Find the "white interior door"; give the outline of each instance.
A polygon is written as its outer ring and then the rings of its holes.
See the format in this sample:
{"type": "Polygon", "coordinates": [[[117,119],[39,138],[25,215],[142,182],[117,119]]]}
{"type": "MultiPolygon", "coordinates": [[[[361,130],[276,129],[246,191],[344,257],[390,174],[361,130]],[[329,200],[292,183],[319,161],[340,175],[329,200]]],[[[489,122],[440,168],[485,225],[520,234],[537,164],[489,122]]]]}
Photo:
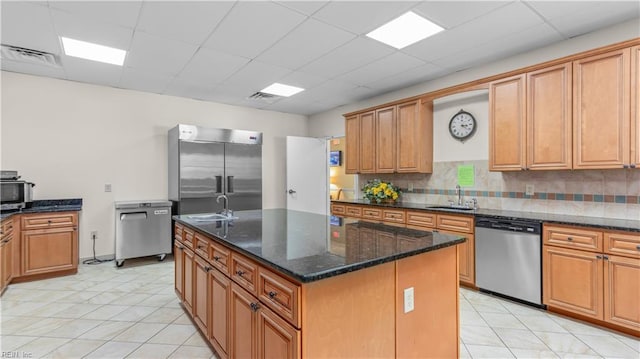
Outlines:
{"type": "Polygon", "coordinates": [[[328,156],[327,143],[326,139],[317,138],[286,136],[286,157],[287,209],[309,212],[327,215],[328,211],[328,156]]]}

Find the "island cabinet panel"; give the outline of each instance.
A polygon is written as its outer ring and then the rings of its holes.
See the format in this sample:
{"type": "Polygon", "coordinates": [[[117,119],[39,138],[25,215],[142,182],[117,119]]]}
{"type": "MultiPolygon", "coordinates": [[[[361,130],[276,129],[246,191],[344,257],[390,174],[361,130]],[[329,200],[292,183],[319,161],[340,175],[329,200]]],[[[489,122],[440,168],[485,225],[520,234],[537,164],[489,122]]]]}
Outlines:
{"type": "Polygon", "coordinates": [[[376,127],[375,112],[373,111],[359,115],[360,122],[359,155],[359,173],[375,173],[376,167],[376,127]]]}
{"type": "Polygon", "coordinates": [[[595,319],[603,320],[603,269],[600,257],[594,253],[545,245],[543,245],[543,300],[544,304],[573,312],[595,319]]]}
{"type": "Polygon", "coordinates": [[[209,307],[211,312],[209,327],[209,341],[211,342],[220,358],[224,359],[228,357],[229,350],[230,306],[229,307],[231,292],[231,281],[222,273],[218,270],[214,268],[209,273],[209,277],[210,303],[209,307]]]}
{"type": "Polygon", "coordinates": [[[258,315],[257,358],[262,359],[272,358],[293,359],[300,358],[301,352],[301,338],[300,331],[294,328],[267,308],[261,308],[258,315]]]}
{"type": "Polygon", "coordinates": [[[184,246],[180,242],[176,240],[174,244],[174,278],[175,276],[174,285],[175,291],[179,299],[182,301],[184,300],[184,246]]]}
{"type": "Polygon", "coordinates": [[[626,48],[573,61],[573,161],[575,169],[602,168],[622,168],[629,165],[630,145],[630,49],[626,48]]]}
{"type": "Polygon", "coordinates": [[[194,280],[193,293],[194,291],[193,300],[193,318],[195,322],[202,331],[204,333],[208,333],[209,313],[210,304],[208,299],[209,293],[209,289],[208,284],[209,280],[209,276],[208,272],[212,269],[201,257],[196,255],[194,258],[193,266],[194,280]]]}
{"type": "Polygon", "coordinates": [[[345,118],[345,136],[347,140],[345,146],[345,173],[350,174],[355,174],[359,172],[360,164],[360,120],[358,115],[345,118]]]}
{"type": "Polygon", "coordinates": [[[375,151],[376,155],[376,162],[375,173],[394,173],[396,166],[395,162],[396,158],[396,127],[395,108],[393,106],[376,110],[376,147],[375,151]]]}
{"type": "Polygon", "coordinates": [[[231,287],[230,314],[230,339],[229,356],[232,358],[257,358],[258,319],[258,314],[259,304],[255,297],[234,282],[232,282],[231,287]]]}
{"type": "Polygon", "coordinates": [[[636,258],[629,258],[611,255],[606,257],[604,264],[604,320],[640,332],[640,259],[636,258]]]}
{"type": "Polygon", "coordinates": [[[493,171],[521,171],[525,166],[525,118],[526,114],[525,75],[516,76],[492,82],[489,87],[489,169],[493,171]]]}
{"type": "Polygon", "coordinates": [[[254,296],[257,296],[258,271],[258,267],[256,263],[241,255],[235,252],[232,252],[231,259],[231,278],[254,296]]]}
{"type": "Polygon", "coordinates": [[[188,312],[193,316],[194,290],[194,252],[188,248],[185,247],[183,251],[183,255],[184,281],[183,299],[183,303],[188,312]]]}
{"type": "Polygon", "coordinates": [[[209,259],[213,266],[226,275],[230,275],[230,251],[225,247],[212,241],[210,244],[210,255],[209,259]]]}
{"type": "Polygon", "coordinates": [[[297,328],[301,328],[299,309],[299,305],[300,287],[297,285],[262,267],[259,268],[258,293],[258,298],[275,312],[297,328]]]}

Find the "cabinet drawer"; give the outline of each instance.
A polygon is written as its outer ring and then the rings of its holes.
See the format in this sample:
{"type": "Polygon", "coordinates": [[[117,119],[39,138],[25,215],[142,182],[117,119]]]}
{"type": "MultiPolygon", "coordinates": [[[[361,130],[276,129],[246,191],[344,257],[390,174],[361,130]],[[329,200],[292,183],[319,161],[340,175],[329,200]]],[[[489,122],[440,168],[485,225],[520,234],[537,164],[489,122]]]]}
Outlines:
{"type": "Polygon", "coordinates": [[[436,227],[436,215],[433,213],[418,211],[406,211],[406,221],[407,225],[432,228],[436,227]]]}
{"type": "Polygon", "coordinates": [[[543,240],[544,244],[552,245],[569,248],[578,249],[601,252],[603,248],[603,233],[598,231],[574,227],[566,227],[551,225],[544,225],[543,234],[543,240]]]}
{"type": "Polygon", "coordinates": [[[174,236],[175,240],[183,241],[183,230],[184,228],[182,224],[176,223],[174,227],[174,236]]]}
{"type": "Polygon", "coordinates": [[[10,218],[3,221],[0,227],[0,239],[5,237],[8,236],[13,233],[13,218],[10,218]]]}
{"type": "Polygon", "coordinates": [[[345,215],[346,213],[346,207],[345,205],[332,203],[331,206],[331,213],[334,215],[345,215]]]}
{"type": "Polygon", "coordinates": [[[257,283],[258,269],[257,264],[245,257],[235,252],[231,252],[231,265],[230,270],[232,279],[241,286],[255,296],[257,296],[257,283]]]}
{"type": "Polygon", "coordinates": [[[300,328],[299,315],[299,305],[300,287],[297,285],[260,266],[259,272],[258,295],[259,299],[275,312],[280,315],[297,328],[300,328]]]}
{"type": "Polygon", "coordinates": [[[362,219],[378,220],[382,220],[382,209],[378,208],[368,207],[366,207],[362,209],[362,219]]]}
{"type": "Polygon", "coordinates": [[[390,222],[398,224],[404,224],[405,222],[405,211],[401,210],[392,210],[384,209],[382,215],[382,220],[386,222],[390,222]]]}
{"type": "Polygon", "coordinates": [[[65,212],[61,213],[52,213],[44,214],[24,215],[22,217],[22,230],[42,229],[75,226],[77,223],[77,214],[74,212],[65,212]]]}
{"type": "Polygon", "coordinates": [[[182,241],[188,248],[193,249],[194,238],[195,234],[194,231],[186,227],[185,226],[183,230],[182,241]]]}
{"type": "Polygon", "coordinates": [[[228,275],[230,274],[229,269],[230,254],[229,250],[222,246],[214,242],[210,242],[210,260],[213,265],[224,274],[228,275]]]}
{"type": "Polygon", "coordinates": [[[474,229],[474,222],[472,217],[461,216],[451,215],[445,215],[437,214],[437,228],[440,229],[469,233],[473,233],[474,229]]]}
{"type": "Polygon", "coordinates": [[[346,206],[346,216],[353,217],[358,217],[358,218],[362,216],[362,207],[358,206],[346,206]]]}
{"type": "Polygon", "coordinates": [[[625,233],[617,232],[605,232],[604,234],[605,252],[607,253],[640,258],[640,233],[633,233],[629,232],[625,233]]]}
{"type": "Polygon", "coordinates": [[[201,234],[199,233],[195,233],[193,242],[194,246],[194,250],[197,254],[206,259],[210,258],[209,257],[209,240],[201,234]]]}

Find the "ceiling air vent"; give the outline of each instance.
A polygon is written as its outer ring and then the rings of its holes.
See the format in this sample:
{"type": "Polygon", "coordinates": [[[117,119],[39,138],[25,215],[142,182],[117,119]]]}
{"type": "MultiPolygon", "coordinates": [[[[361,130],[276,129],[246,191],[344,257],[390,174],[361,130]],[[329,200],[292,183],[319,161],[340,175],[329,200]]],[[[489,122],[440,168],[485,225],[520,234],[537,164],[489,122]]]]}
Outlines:
{"type": "Polygon", "coordinates": [[[56,67],[60,67],[57,57],[53,54],[41,51],[8,45],[2,44],[0,48],[0,55],[3,60],[8,60],[45,66],[56,67]]]}
{"type": "Polygon", "coordinates": [[[263,92],[258,91],[248,97],[248,99],[262,101],[267,103],[272,104],[279,100],[282,96],[275,95],[263,92]]]}

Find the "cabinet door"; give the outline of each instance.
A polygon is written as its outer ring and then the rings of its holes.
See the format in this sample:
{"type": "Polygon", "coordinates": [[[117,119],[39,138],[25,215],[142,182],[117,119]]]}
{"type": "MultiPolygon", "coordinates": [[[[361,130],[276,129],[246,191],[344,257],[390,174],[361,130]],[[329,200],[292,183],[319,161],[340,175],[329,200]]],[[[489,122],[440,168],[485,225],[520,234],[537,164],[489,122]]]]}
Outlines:
{"type": "Polygon", "coordinates": [[[631,153],[631,164],[635,166],[635,168],[640,169],[640,88],[640,46],[631,47],[632,69],[631,67],[632,74],[631,97],[632,114],[631,125],[631,146],[632,144],[631,153]]]}
{"type": "Polygon", "coordinates": [[[262,307],[259,312],[258,317],[258,330],[257,357],[261,359],[271,358],[294,359],[301,357],[300,336],[300,331],[295,328],[272,312],[267,307],[262,307]]]}
{"type": "Polygon", "coordinates": [[[175,270],[174,273],[175,277],[174,284],[175,291],[179,299],[182,301],[184,300],[184,247],[177,240],[174,244],[174,266],[175,270]]]}
{"type": "Polygon", "coordinates": [[[396,132],[395,107],[394,106],[376,110],[376,164],[375,173],[391,173],[395,172],[396,132]]]}
{"type": "Polygon", "coordinates": [[[581,251],[544,245],[543,250],[543,304],[597,319],[603,320],[603,266],[601,256],[591,252],[581,251]]]}
{"type": "Polygon", "coordinates": [[[230,280],[217,269],[214,269],[209,272],[209,283],[211,303],[210,306],[211,316],[209,336],[209,340],[212,344],[221,359],[227,358],[229,347],[229,304],[231,292],[231,287],[230,280]]]}
{"type": "Polygon", "coordinates": [[[608,322],[636,330],[640,332],[640,259],[622,257],[618,256],[608,256],[608,260],[604,260],[604,320],[608,322]]]}
{"type": "Polygon", "coordinates": [[[456,232],[455,231],[439,230],[437,232],[462,236],[463,236],[468,240],[458,246],[459,281],[464,284],[471,286],[475,286],[475,238],[473,234],[456,232]]]}
{"type": "Polygon", "coordinates": [[[12,279],[13,275],[13,259],[12,257],[13,253],[13,249],[14,242],[12,234],[11,234],[5,238],[5,242],[3,244],[3,251],[1,256],[2,260],[2,265],[3,279],[4,286],[8,285],[12,279]]]}
{"type": "Polygon", "coordinates": [[[519,75],[490,83],[489,91],[489,170],[494,171],[519,171],[525,167],[525,113],[526,109],[525,102],[525,75],[519,75]]]}
{"type": "Polygon", "coordinates": [[[193,295],[194,278],[193,274],[194,270],[194,252],[191,250],[185,247],[183,259],[184,281],[183,303],[188,312],[193,316],[193,304],[194,300],[193,295]]]}
{"type": "Polygon", "coordinates": [[[629,128],[630,124],[630,49],[624,49],[573,61],[573,113],[574,143],[573,156],[574,168],[578,169],[599,168],[621,168],[629,164],[630,144],[629,128]]]}
{"type": "Polygon", "coordinates": [[[22,273],[25,275],[40,274],[77,268],[78,256],[78,250],[77,231],[76,227],[63,227],[58,228],[22,231],[22,264],[23,268],[22,273]]]}
{"type": "Polygon", "coordinates": [[[376,146],[375,142],[376,138],[375,112],[371,111],[371,112],[364,113],[359,116],[360,124],[360,158],[359,167],[360,173],[375,173],[376,153],[376,146]]]}
{"type": "Polygon", "coordinates": [[[359,172],[360,152],[360,121],[358,115],[352,116],[345,119],[345,173],[350,174],[355,174],[359,172]]]}
{"type": "Polygon", "coordinates": [[[5,288],[8,283],[6,282],[5,281],[5,251],[6,244],[4,240],[0,241],[0,294],[3,292],[5,288]]]}
{"type": "Polygon", "coordinates": [[[208,319],[209,315],[208,310],[210,304],[208,301],[208,295],[209,291],[208,284],[209,272],[212,268],[202,259],[197,254],[194,258],[193,273],[194,273],[193,290],[193,318],[196,324],[199,326],[203,333],[208,333],[208,319]]]}
{"type": "Polygon", "coordinates": [[[527,74],[527,137],[527,169],[542,169],[546,170],[557,169],[572,169],[572,129],[571,106],[572,95],[571,78],[571,62],[560,65],[543,69],[527,74]]]}
{"type": "Polygon", "coordinates": [[[231,286],[230,315],[230,337],[229,356],[232,358],[255,358],[257,353],[257,338],[258,316],[257,311],[259,307],[259,303],[257,299],[232,281],[231,286]]]}
{"type": "Polygon", "coordinates": [[[396,126],[397,130],[396,135],[397,150],[396,155],[396,164],[397,172],[404,173],[420,171],[420,164],[421,156],[420,152],[421,146],[421,141],[428,135],[421,131],[420,120],[420,101],[412,101],[412,102],[401,104],[397,106],[396,115],[396,126]]]}

